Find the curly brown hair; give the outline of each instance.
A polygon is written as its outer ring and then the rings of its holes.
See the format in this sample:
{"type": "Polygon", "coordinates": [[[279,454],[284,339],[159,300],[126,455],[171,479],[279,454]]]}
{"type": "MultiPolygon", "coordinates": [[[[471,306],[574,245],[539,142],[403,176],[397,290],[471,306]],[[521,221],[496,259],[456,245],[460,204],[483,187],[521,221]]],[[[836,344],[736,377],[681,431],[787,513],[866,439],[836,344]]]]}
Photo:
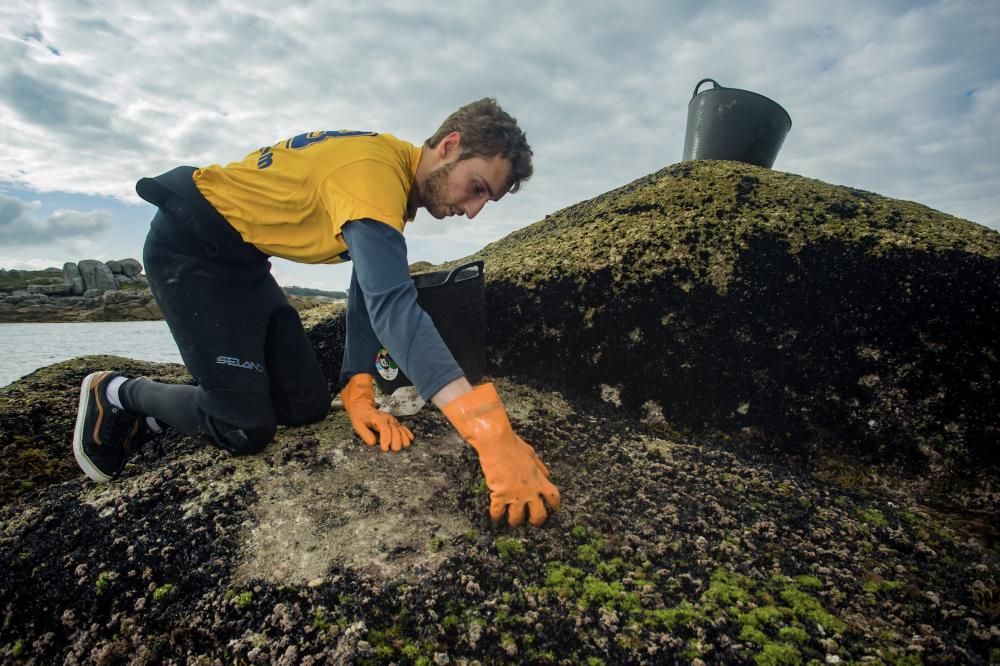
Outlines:
{"type": "Polygon", "coordinates": [[[428,147],[436,147],[443,138],[453,132],[460,132],[463,149],[459,160],[477,156],[487,158],[499,155],[510,160],[511,168],[509,193],[517,192],[523,183],[533,175],[532,151],[527,142],[525,133],[517,126],[517,121],[500,107],[495,98],[487,97],[463,106],[449,116],[440,127],[424,144],[428,147]]]}

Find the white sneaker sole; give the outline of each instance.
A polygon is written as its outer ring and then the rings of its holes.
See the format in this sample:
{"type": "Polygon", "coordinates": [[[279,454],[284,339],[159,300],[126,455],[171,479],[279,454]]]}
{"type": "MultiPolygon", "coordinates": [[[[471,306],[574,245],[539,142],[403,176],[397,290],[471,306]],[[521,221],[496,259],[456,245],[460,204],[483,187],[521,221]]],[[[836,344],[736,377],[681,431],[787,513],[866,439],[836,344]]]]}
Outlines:
{"type": "Polygon", "coordinates": [[[102,472],[89,458],[85,453],[83,447],[83,436],[85,425],[87,408],[90,401],[91,387],[95,378],[104,373],[96,372],[89,375],[82,380],[78,411],[73,440],[73,450],[75,458],[79,466],[89,478],[96,482],[102,483],[110,481],[112,477],[102,472]]]}

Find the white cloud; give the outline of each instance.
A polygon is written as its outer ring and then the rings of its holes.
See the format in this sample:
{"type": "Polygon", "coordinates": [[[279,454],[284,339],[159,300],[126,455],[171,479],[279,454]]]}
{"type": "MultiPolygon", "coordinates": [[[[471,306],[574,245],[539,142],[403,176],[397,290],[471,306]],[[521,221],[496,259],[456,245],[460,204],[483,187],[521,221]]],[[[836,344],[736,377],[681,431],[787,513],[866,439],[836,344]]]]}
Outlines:
{"type": "MultiPolygon", "coordinates": [[[[199,0],[171,4],[171,12],[120,0],[101,3],[42,0],[9,0],[0,12],[0,100],[0,130],[6,138],[0,180],[36,190],[108,195],[134,202],[133,181],[179,164],[227,163],[266,143],[307,130],[351,128],[383,130],[419,143],[460,103],[492,94],[520,120],[536,152],[536,176],[521,193],[487,209],[470,227],[449,232],[484,244],[560,208],[597,195],[681,159],[687,104],[696,81],[706,76],[774,98],[790,112],[794,124],[775,167],[811,177],[909,199],[1000,228],[1000,55],[995,45],[1000,19],[995,3],[938,1],[809,3],[790,1],[577,3],[516,1],[499,5],[482,0],[445,4],[416,1],[292,3],[272,1],[199,0]]],[[[452,249],[425,215],[410,230],[441,255],[452,249]]]]}
{"type": "Polygon", "coordinates": [[[56,210],[44,218],[37,215],[41,205],[40,201],[26,202],[11,196],[0,194],[0,242],[11,245],[39,245],[58,241],[91,240],[106,232],[110,222],[110,214],[106,211],[82,211],[63,209],[56,210]]]}
{"type": "Polygon", "coordinates": [[[7,256],[0,255],[0,265],[5,269],[28,270],[41,270],[55,267],[60,268],[66,261],[61,259],[33,258],[27,258],[7,256]]]}

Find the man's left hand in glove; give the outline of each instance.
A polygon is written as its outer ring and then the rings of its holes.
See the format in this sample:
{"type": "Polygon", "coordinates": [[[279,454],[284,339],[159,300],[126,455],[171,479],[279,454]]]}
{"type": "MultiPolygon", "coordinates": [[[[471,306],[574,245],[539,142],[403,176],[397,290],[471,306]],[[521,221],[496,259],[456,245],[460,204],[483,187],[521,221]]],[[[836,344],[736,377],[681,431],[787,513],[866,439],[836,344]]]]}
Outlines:
{"type": "Polygon", "coordinates": [[[374,446],[377,440],[383,451],[398,451],[409,446],[414,439],[413,433],[405,426],[399,423],[393,415],[378,410],[375,401],[372,374],[359,373],[352,376],[340,394],[341,399],[354,429],[367,445],[374,446]]]}

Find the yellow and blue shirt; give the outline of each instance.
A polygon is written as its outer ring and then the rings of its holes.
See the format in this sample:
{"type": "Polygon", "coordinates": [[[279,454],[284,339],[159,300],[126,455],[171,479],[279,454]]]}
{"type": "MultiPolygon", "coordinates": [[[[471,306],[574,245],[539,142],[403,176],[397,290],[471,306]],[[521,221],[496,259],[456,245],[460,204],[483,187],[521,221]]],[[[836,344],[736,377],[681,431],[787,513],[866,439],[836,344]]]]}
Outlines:
{"type": "Polygon", "coordinates": [[[342,383],[358,372],[374,373],[377,353],[384,346],[426,400],[463,373],[428,316],[418,304],[416,288],[409,276],[407,250],[402,231],[413,212],[406,207],[422,150],[390,135],[367,132],[318,132],[298,136],[251,153],[244,160],[224,166],[180,167],[154,178],[141,178],[136,189],[142,198],[163,209],[182,224],[188,225],[193,217],[214,218],[235,228],[244,240],[269,255],[306,263],[337,263],[352,259],[354,268],[349,293],[342,383]]]}
{"type": "Polygon", "coordinates": [[[378,220],[402,233],[405,224],[413,216],[407,205],[422,149],[388,134],[348,131],[326,131],[302,134],[252,152],[242,160],[225,166],[214,165],[198,169],[193,176],[195,184],[205,198],[245,239],[266,254],[304,263],[338,263],[348,258],[342,227],[347,221],[363,219],[378,220]]]}

